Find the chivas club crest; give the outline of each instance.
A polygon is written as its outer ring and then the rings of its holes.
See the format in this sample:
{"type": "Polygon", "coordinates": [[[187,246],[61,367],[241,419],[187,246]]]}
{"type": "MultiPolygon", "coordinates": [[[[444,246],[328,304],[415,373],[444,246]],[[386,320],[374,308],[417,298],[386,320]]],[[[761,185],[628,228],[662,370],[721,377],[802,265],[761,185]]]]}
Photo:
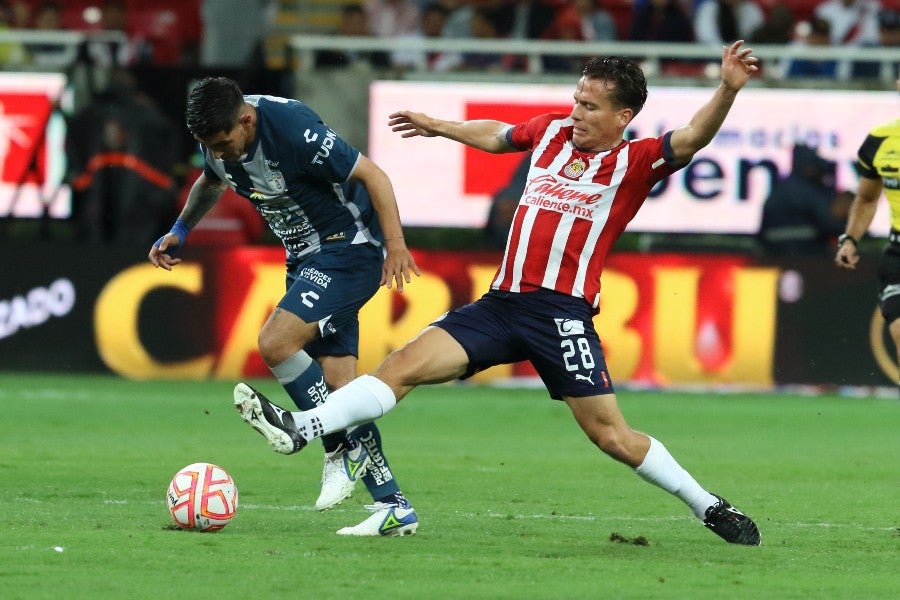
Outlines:
{"type": "Polygon", "coordinates": [[[563,168],[563,174],[567,177],[573,179],[578,179],[585,171],[587,167],[587,163],[580,157],[578,157],[563,168]]]}

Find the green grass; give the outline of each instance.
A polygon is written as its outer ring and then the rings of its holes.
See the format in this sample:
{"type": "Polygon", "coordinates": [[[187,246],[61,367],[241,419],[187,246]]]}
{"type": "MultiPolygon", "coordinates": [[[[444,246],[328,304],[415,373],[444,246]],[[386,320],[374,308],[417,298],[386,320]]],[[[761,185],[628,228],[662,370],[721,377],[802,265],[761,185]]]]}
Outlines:
{"type": "MultiPolygon", "coordinates": [[[[333,531],[364,519],[365,489],[336,509],[322,514],[314,511],[322,453],[316,446],[290,458],[276,454],[233,413],[230,382],[131,382],[113,378],[0,374],[0,596],[4,598],[385,598],[541,599],[570,598],[893,598],[898,587],[898,404],[897,400],[754,394],[622,392],[619,401],[632,426],[658,436],[700,482],[757,518],[764,541],[759,549],[729,545],[701,527],[678,500],[646,483],[590,446],[563,405],[548,399],[543,391],[447,386],[419,389],[380,423],[394,471],[421,516],[418,535],[392,539],[344,539],[333,531]],[[205,534],[173,530],[163,498],[169,479],[180,467],[195,461],[215,462],[229,470],[240,490],[239,514],[223,531],[205,534]],[[642,535],[649,545],[629,543],[642,535]]],[[[272,381],[256,383],[278,400],[284,395],[272,381]]]]}

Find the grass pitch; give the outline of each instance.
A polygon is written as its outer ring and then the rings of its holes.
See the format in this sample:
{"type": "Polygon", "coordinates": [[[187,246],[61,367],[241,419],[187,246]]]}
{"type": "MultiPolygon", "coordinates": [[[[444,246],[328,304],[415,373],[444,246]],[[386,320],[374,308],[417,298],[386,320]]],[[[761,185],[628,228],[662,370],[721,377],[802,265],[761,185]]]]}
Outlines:
{"type": "MultiPolygon", "coordinates": [[[[549,400],[543,391],[451,386],[420,388],[380,423],[391,465],[422,522],[416,536],[386,539],[345,539],[333,531],[364,519],[367,494],[361,485],[353,498],[326,514],[314,511],[322,455],[317,445],[289,458],[274,453],[232,410],[230,382],[133,382],[109,377],[0,375],[0,596],[4,598],[342,598],[550,599],[585,598],[893,598],[898,588],[898,402],[892,399],[621,391],[620,403],[632,426],[656,435],[707,489],[722,494],[758,521],[764,542],[758,549],[729,545],[704,529],[678,500],[646,483],[590,446],[563,404],[549,400]],[[174,530],[163,499],[170,478],[180,467],[196,461],[215,462],[228,470],[238,485],[240,504],[236,518],[221,532],[199,533],[174,530]]],[[[253,383],[284,404],[285,395],[272,380],[253,383]]]]}

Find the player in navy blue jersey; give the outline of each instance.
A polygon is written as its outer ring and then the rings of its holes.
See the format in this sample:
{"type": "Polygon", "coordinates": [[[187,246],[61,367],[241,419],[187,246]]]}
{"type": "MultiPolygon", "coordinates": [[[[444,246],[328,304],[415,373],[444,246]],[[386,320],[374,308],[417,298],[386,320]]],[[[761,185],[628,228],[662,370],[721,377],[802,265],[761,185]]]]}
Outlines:
{"type": "MultiPolygon", "coordinates": [[[[382,285],[400,291],[418,269],[406,246],[392,184],[382,169],[335,133],[311,108],[294,99],[244,94],[233,80],[222,77],[204,78],[190,93],[186,110],[187,127],[199,142],[205,163],[172,230],[153,244],[148,257],[155,266],[170,270],[181,261],[172,253],[183,246],[191,230],[229,187],[251,201],[286,248],[286,292],[259,332],[258,347],[263,359],[301,412],[323,404],[329,393],[356,378],[359,330],[358,311],[382,285]]],[[[417,515],[403,495],[382,450],[381,437],[373,422],[348,431],[338,431],[322,437],[325,453],[321,493],[315,505],[320,510],[331,508],[352,494],[356,481],[362,478],[374,500],[373,515],[354,527],[342,528],[338,533],[349,535],[401,535],[416,531],[417,515]]],[[[243,383],[235,386],[235,402],[256,392],[243,383]]]]}

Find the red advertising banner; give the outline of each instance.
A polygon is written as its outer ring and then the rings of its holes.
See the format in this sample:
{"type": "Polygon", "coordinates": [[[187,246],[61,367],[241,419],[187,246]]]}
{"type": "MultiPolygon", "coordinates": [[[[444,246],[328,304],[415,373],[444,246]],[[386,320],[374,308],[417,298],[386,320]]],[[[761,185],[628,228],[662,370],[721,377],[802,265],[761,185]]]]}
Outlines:
{"type": "Polygon", "coordinates": [[[62,116],[54,118],[53,112],[63,93],[66,82],[65,75],[50,73],[0,73],[0,216],[41,217],[46,212],[54,217],[65,218],[71,215],[70,191],[62,184],[65,168],[65,125],[62,116]]]}
{"type": "MultiPolygon", "coordinates": [[[[767,263],[748,255],[626,252],[612,254],[603,276],[600,309],[595,321],[614,383],[655,386],[732,385],[766,388],[778,384],[884,386],[897,381],[896,353],[877,310],[876,282],[877,256],[867,255],[856,272],[839,272],[826,257],[767,263]]],[[[87,246],[69,253],[47,245],[9,245],[3,248],[8,265],[0,282],[0,369],[79,372],[105,370],[134,379],[182,378],[235,380],[250,376],[270,377],[257,351],[257,333],[285,290],[284,251],[278,247],[187,248],[182,263],[169,273],[144,261],[145,247],[116,250],[87,246]]],[[[389,352],[398,348],[446,311],[478,298],[488,290],[500,258],[497,252],[433,251],[412,250],[423,273],[400,293],[382,288],[361,312],[360,372],[372,371],[389,352]]],[[[501,366],[476,375],[476,381],[535,377],[528,363],[501,366]]]]}

